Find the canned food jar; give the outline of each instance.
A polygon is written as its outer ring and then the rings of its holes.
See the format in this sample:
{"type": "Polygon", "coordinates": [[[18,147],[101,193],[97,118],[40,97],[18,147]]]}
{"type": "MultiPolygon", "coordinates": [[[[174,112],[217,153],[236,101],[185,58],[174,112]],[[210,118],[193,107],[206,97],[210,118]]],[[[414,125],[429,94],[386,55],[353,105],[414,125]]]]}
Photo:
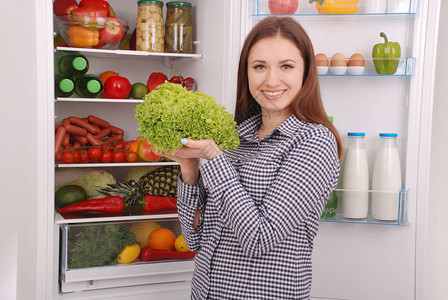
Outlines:
{"type": "Polygon", "coordinates": [[[154,52],[164,52],[164,32],[163,9],[163,1],[147,0],[138,0],[138,11],[136,29],[136,50],[154,52]]]}
{"type": "Polygon", "coordinates": [[[165,52],[172,53],[192,53],[193,43],[193,34],[191,14],[191,3],[187,2],[174,1],[166,3],[167,8],[165,26],[165,52]]]}

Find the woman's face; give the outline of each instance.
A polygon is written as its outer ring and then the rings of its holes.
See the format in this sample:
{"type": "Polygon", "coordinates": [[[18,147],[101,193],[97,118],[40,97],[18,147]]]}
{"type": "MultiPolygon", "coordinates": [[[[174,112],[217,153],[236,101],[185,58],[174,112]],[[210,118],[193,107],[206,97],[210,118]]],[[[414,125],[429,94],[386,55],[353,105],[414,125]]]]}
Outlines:
{"type": "Polygon", "coordinates": [[[272,114],[291,115],[290,105],[294,98],[300,90],[302,85],[304,70],[304,62],[301,54],[296,45],[287,39],[277,36],[278,37],[265,38],[255,43],[250,50],[248,57],[248,75],[249,89],[253,97],[261,107],[263,114],[272,114]]]}

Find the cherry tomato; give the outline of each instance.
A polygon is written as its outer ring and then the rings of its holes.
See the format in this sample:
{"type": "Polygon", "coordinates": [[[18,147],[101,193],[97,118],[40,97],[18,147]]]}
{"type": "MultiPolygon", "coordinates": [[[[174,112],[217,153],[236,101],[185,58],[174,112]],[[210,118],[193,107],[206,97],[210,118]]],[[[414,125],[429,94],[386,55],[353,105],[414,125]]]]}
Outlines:
{"type": "Polygon", "coordinates": [[[178,84],[182,84],[183,82],[183,77],[179,75],[174,75],[169,81],[172,83],[178,84]]]}
{"type": "Polygon", "coordinates": [[[126,160],[129,162],[136,162],[138,159],[138,154],[135,152],[126,152],[126,160]]]}
{"type": "Polygon", "coordinates": [[[126,146],[126,143],[123,141],[119,141],[115,143],[114,142],[113,146],[115,149],[124,150],[126,146]]]}
{"type": "Polygon", "coordinates": [[[124,152],[120,151],[115,151],[112,156],[112,159],[113,161],[118,163],[123,161],[125,159],[125,155],[124,152]]]}
{"type": "Polygon", "coordinates": [[[72,152],[70,151],[66,151],[62,154],[61,159],[61,161],[66,164],[70,164],[74,163],[74,156],[72,152]]]}
{"type": "Polygon", "coordinates": [[[112,152],[110,151],[106,151],[101,154],[101,159],[100,157],[101,162],[106,163],[108,163],[112,161],[112,152]]]}
{"type": "Polygon", "coordinates": [[[101,148],[96,146],[89,148],[88,153],[88,157],[93,161],[97,161],[101,158],[102,152],[101,148]]]}
{"type": "Polygon", "coordinates": [[[298,7],[298,0],[269,0],[268,3],[269,9],[272,14],[294,14],[296,11],[298,7]]]}
{"type": "Polygon", "coordinates": [[[81,163],[87,163],[90,159],[88,155],[88,151],[86,150],[80,150],[80,159],[81,163]]]}
{"type": "Polygon", "coordinates": [[[80,152],[79,150],[75,150],[74,152],[73,150],[73,155],[74,159],[73,163],[78,163],[80,160],[80,152]]]}

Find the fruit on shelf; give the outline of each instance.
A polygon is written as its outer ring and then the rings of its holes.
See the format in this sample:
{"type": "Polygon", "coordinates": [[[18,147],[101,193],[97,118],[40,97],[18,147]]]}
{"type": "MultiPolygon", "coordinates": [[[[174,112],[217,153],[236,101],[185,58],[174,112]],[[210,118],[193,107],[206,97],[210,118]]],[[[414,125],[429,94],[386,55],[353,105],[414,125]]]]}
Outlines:
{"type": "Polygon", "coordinates": [[[150,92],[153,90],[159,89],[157,88],[166,81],[168,80],[168,78],[164,73],[158,72],[154,72],[152,73],[151,73],[148,79],[147,84],[148,91],[150,92]]]}
{"type": "Polygon", "coordinates": [[[294,14],[296,11],[298,7],[298,0],[269,0],[268,2],[268,6],[271,13],[272,14],[294,14]]]}
{"type": "Polygon", "coordinates": [[[161,227],[155,230],[150,233],[147,240],[147,243],[150,248],[154,250],[174,250],[175,248],[175,243],[176,237],[175,235],[170,229],[161,227]]]}
{"type": "Polygon", "coordinates": [[[104,25],[104,28],[99,29],[99,36],[101,41],[106,44],[111,43],[115,43],[119,42],[124,38],[125,34],[124,25],[122,21],[115,17],[108,17],[104,25]]]}
{"type": "MultiPolygon", "coordinates": [[[[114,71],[106,71],[102,73],[97,77],[99,77],[103,85],[103,87],[105,83],[108,78],[112,76],[119,76],[119,73],[118,73],[114,71]]],[[[106,98],[107,96],[105,91],[103,90],[101,94],[102,97],[106,98]]]]}
{"type": "Polygon", "coordinates": [[[156,154],[153,150],[153,145],[148,144],[145,139],[143,140],[142,140],[138,146],[137,151],[137,153],[142,161],[156,162],[161,160],[163,157],[156,154]]]}
{"type": "Polygon", "coordinates": [[[131,89],[131,85],[128,79],[124,77],[120,76],[112,76],[108,77],[104,85],[104,90],[106,94],[107,97],[113,99],[125,99],[129,96],[131,89]]]}
{"type": "Polygon", "coordinates": [[[190,252],[190,251],[186,243],[184,236],[182,234],[178,236],[175,241],[175,247],[176,251],[183,253],[190,252]]]}

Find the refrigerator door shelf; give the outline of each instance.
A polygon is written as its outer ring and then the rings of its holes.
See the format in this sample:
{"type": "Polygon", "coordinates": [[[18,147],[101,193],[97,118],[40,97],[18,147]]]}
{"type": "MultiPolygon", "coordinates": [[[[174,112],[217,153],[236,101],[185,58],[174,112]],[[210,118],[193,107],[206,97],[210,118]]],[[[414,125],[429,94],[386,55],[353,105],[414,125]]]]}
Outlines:
{"type": "Polygon", "coordinates": [[[100,163],[85,163],[67,164],[59,163],[55,166],[58,168],[92,168],[101,167],[99,168],[108,167],[123,167],[144,166],[161,166],[174,165],[178,165],[178,163],[176,162],[137,162],[131,163],[127,162],[119,163],[104,163],[98,162],[100,163]]]}
{"type": "MultiPolygon", "coordinates": [[[[363,0],[360,0],[357,5],[357,12],[354,14],[345,13],[337,14],[320,14],[317,9],[314,3],[310,5],[307,1],[303,1],[299,0],[297,11],[290,13],[288,10],[289,16],[299,16],[304,17],[308,16],[313,17],[320,16],[327,17],[344,18],[342,19],[350,18],[350,19],[359,17],[366,18],[386,17],[391,18],[413,18],[417,13],[419,5],[419,0],[393,0],[397,2],[403,2],[399,9],[384,9],[384,11],[371,11],[365,4],[363,0]]],[[[251,0],[250,9],[251,16],[267,16],[272,15],[268,4],[269,0],[251,0]]]]}
{"type": "Polygon", "coordinates": [[[416,58],[412,57],[408,57],[404,58],[400,58],[399,61],[397,71],[393,74],[377,74],[374,64],[374,59],[365,59],[365,66],[362,70],[357,67],[347,67],[344,72],[333,71],[331,66],[327,72],[323,72],[318,76],[350,76],[354,77],[365,76],[374,76],[376,77],[381,76],[386,77],[390,76],[395,77],[414,77],[415,73],[416,58]],[[351,68],[355,68],[357,72],[352,72],[351,68]]]}
{"type": "Polygon", "coordinates": [[[337,203],[337,207],[335,215],[332,217],[322,217],[320,221],[323,222],[348,223],[366,224],[389,225],[394,225],[403,226],[407,225],[408,220],[407,216],[408,206],[408,202],[409,188],[404,187],[398,192],[391,192],[370,190],[366,191],[356,191],[340,189],[335,189],[334,192],[336,193],[337,203]],[[368,193],[368,204],[369,210],[367,218],[362,218],[358,219],[352,218],[344,218],[341,214],[341,203],[343,203],[344,196],[350,193],[368,193]],[[397,202],[395,206],[397,208],[396,219],[394,220],[379,220],[372,217],[371,209],[372,197],[375,193],[378,196],[385,195],[389,195],[393,194],[397,202]]]}

